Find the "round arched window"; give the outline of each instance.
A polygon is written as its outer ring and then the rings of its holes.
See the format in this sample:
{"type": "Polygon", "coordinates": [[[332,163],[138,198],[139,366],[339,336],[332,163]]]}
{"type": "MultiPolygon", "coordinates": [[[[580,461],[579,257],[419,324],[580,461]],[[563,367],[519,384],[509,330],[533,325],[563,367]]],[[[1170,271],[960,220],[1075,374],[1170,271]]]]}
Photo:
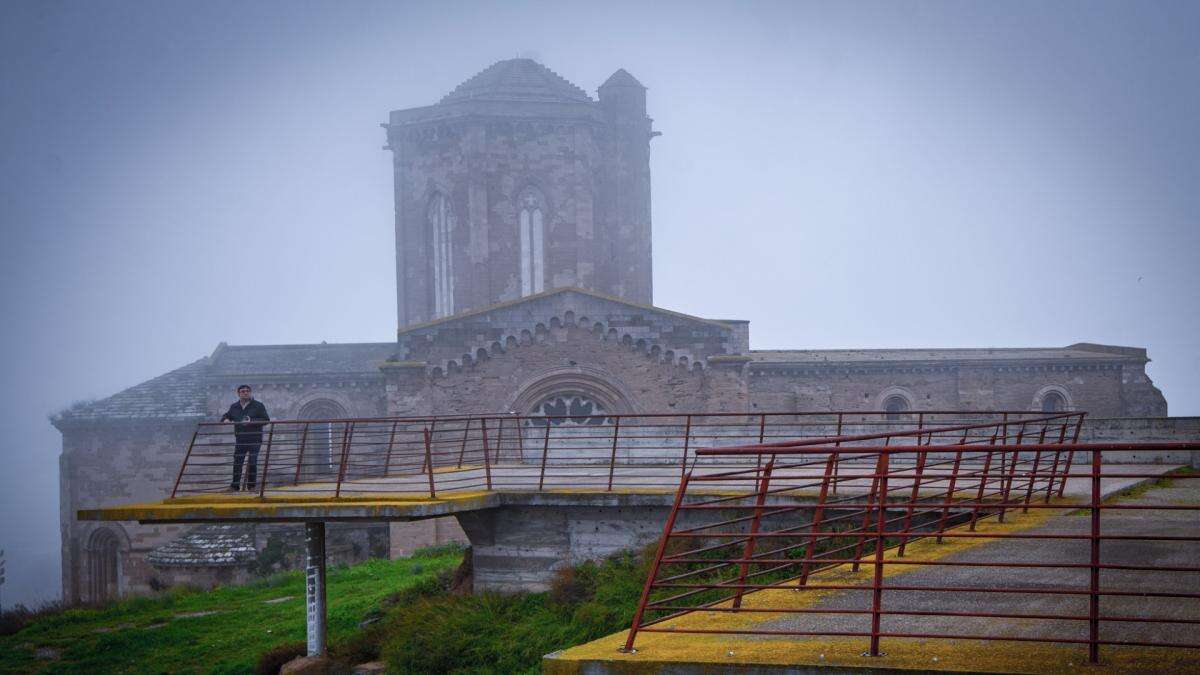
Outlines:
{"type": "Polygon", "coordinates": [[[891,395],[884,402],[884,410],[887,421],[900,421],[904,418],[904,414],[910,410],[910,406],[908,401],[905,397],[898,395],[891,395]]]}
{"type": "Polygon", "coordinates": [[[576,393],[559,393],[547,397],[534,407],[526,423],[532,426],[544,426],[548,423],[553,426],[571,425],[578,426],[597,426],[610,422],[605,407],[586,394],[576,393]]]}
{"type": "Polygon", "coordinates": [[[1054,391],[1049,391],[1042,396],[1041,410],[1046,413],[1053,413],[1064,412],[1067,406],[1065,398],[1061,393],[1054,391]]]}

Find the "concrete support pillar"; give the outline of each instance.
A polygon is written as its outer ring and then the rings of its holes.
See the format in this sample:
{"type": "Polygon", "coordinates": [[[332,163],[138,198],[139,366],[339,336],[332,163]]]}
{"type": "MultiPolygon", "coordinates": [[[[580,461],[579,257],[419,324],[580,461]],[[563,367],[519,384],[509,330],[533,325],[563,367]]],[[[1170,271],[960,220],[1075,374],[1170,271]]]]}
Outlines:
{"type": "Polygon", "coordinates": [[[327,649],[327,639],[325,527],[325,522],[307,522],[305,526],[306,542],[306,596],[307,618],[307,656],[325,656],[327,649]]]}

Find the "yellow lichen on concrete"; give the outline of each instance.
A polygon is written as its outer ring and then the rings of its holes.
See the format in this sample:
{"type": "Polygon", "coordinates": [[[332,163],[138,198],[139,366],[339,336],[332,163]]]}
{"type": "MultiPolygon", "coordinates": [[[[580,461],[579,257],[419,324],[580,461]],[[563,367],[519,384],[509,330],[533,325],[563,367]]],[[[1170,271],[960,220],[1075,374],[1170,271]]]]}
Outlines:
{"type": "MultiPolygon", "coordinates": [[[[1025,642],[883,638],[884,657],[862,657],[869,645],[869,637],[753,636],[738,634],[779,618],[782,614],[769,612],[694,612],[654,626],[666,629],[717,631],[728,634],[639,632],[635,645],[637,653],[620,653],[629,632],[624,631],[550,655],[544,661],[543,673],[580,673],[585,665],[603,665],[608,673],[645,673],[679,669],[683,666],[718,668],[723,665],[798,666],[858,668],[887,668],[943,671],[1037,673],[1077,672],[1083,668],[1086,652],[1083,646],[1025,642]]],[[[1196,655],[1181,650],[1104,648],[1102,652],[1104,667],[1089,666],[1085,672],[1183,672],[1200,670],[1196,655]]],[[[806,609],[817,605],[823,598],[846,591],[790,588],[759,591],[746,595],[742,606],[752,609],[806,609]]],[[[906,559],[932,561],[994,541],[986,538],[948,537],[940,545],[931,537],[910,542],[906,548],[906,559]]],[[[1011,512],[1004,524],[991,517],[978,522],[976,531],[981,534],[1007,534],[1038,527],[1051,518],[1055,510],[1036,509],[1025,515],[1011,512]]],[[[870,585],[874,567],[867,561],[856,573],[846,564],[820,570],[811,577],[811,583],[821,585],[870,585]]],[[[891,564],[883,566],[884,577],[893,577],[917,569],[918,565],[891,564]]],[[[884,552],[885,561],[899,560],[896,547],[884,552]]]]}

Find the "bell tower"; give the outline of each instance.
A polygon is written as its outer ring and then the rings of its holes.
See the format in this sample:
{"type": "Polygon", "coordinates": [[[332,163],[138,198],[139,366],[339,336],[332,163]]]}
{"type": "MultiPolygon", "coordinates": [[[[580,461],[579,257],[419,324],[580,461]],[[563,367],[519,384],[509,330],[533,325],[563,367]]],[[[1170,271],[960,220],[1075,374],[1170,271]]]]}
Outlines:
{"type": "Polygon", "coordinates": [[[432,106],[393,111],[385,127],[394,167],[398,323],[401,328],[563,287],[578,287],[645,304],[652,303],[649,141],[656,134],[646,113],[646,90],[631,74],[619,69],[598,89],[598,100],[531,58],[500,61],[467,80],[432,106]]]}

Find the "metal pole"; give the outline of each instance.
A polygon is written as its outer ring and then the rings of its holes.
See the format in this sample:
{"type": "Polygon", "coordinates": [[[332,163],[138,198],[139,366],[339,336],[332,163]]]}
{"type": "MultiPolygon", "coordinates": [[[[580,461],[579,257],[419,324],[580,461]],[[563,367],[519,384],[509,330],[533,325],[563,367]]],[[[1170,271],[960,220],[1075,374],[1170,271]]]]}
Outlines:
{"type": "Polygon", "coordinates": [[[492,490],[492,478],[488,442],[486,422],[486,418],[480,418],[485,472],[486,480],[486,486],[488,490],[492,490]]]}
{"type": "Polygon", "coordinates": [[[874,557],[874,570],[872,588],[871,633],[869,654],[874,657],[881,656],[879,648],[881,625],[881,607],[883,584],[883,559],[886,524],[886,504],[888,488],[888,482],[887,478],[889,457],[887,452],[881,452],[876,472],[879,476],[880,495],[878,501],[880,510],[877,524],[874,557]]]}
{"type": "Polygon", "coordinates": [[[309,422],[304,422],[298,453],[295,476],[293,485],[298,485],[302,466],[305,447],[310,424],[309,422]]]}
{"type": "Polygon", "coordinates": [[[345,426],[343,436],[342,449],[335,493],[335,498],[340,498],[341,487],[345,477],[350,446],[352,442],[354,427],[354,422],[348,422],[345,426]]]}
{"type": "Polygon", "coordinates": [[[740,609],[743,597],[745,581],[749,570],[749,566],[754,554],[766,497],[775,460],[774,456],[766,465],[762,473],[753,516],[744,550],[743,558],[741,563],[736,592],[732,605],[734,609],[740,609]]]}
{"type": "Polygon", "coordinates": [[[200,428],[199,424],[194,432],[185,455],[185,457],[178,474],[171,492],[171,498],[174,499],[178,490],[179,485],[191,455],[200,428]]]}
{"type": "Polygon", "coordinates": [[[613,483],[617,448],[621,417],[617,415],[614,419],[614,431],[613,435],[610,462],[608,482],[607,491],[611,491],[613,483]]]}
{"type": "Polygon", "coordinates": [[[545,430],[542,459],[539,476],[539,482],[538,487],[539,491],[543,489],[550,436],[550,432],[551,424],[549,419],[545,419],[545,430]]]}
{"type": "Polygon", "coordinates": [[[269,468],[269,464],[273,441],[274,429],[273,423],[269,432],[268,431],[267,445],[264,457],[264,462],[262,474],[259,478],[260,484],[260,499],[264,497],[267,481],[269,468]]]}
{"type": "Polygon", "coordinates": [[[641,594],[624,648],[617,648],[622,652],[634,652],[634,644],[646,607],[655,578],[659,572],[669,538],[674,526],[691,475],[686,473],[677,491],[673,505],[664,527],[663,535],[659,541],[656,551],[655,556],[641,594]]]}
{"type": "Polygon", "coordinates": [[[1100,572],[1099,568],[1100,558],[1100,548],[1101,462],[1101,450],[1092,450],[1091,490],[1091,508],[1090,571],[1088,658],[1089,663],[1095,664],[1099,662],[1099,652],[1100,572]]]}
{"type": "Polygon", "coordinates": [[[384,474],[385,478],[390,472],[390,465],[399,421],[397,421],[392,423],[387,452],[385,460],[384,474]]]}
{"type": "Polygon", "coordinates": [[[464,426],[462,442],[457,468],[461,469],[463,465],[465,453],[468,442],[471,419],[467,418],[464,426]]]}
{"type": "Polygon", "coordinates": [[[325,548],[325,522],[305,522],[306,544],[306,588],[307,622],[307,656],[325,656],[327,647],[326,612],[326,571],[325,548]]]}
{"type": "Polygon", "coordinates": [[[686,418],[683,450],[681,466],[681,480],[686,473],[687,461],[687,457],[690,446],[690,435],[692,423],[692,415],[688,414],[686,418]]]}

